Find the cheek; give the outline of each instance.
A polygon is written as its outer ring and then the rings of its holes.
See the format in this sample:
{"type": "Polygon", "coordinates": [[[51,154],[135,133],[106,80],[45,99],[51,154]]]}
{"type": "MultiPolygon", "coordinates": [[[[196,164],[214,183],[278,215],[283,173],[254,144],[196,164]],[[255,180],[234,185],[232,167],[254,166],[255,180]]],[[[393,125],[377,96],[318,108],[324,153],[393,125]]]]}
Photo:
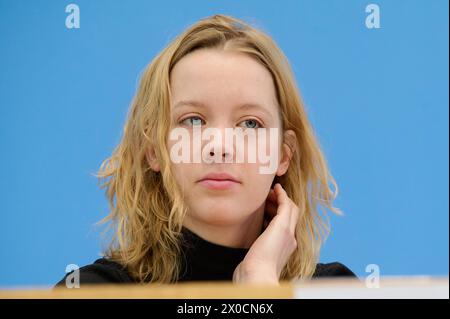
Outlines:
{"type": "Polygon", "coordinates": [[[191,188],[192,180],[195,178],[192,175],[193,169],[189,166],[193,166],[191,164],[183,163],[176,164],[172,163],[171,168],[176,182],[182,191],[186,190],[191,188]]]}
{"type": "Polygon", "coordinates": [[[244,152],[244,163],[250,167],[254,171],[256,167],[260,168],[259,173],[266,175],[275,174],[280,161],[281,151],[281,145],[280,132],[278,128],[271,128],[270,130],[266,130],[257,133],[257,137],[245,140],[244,147],[245,148],[237,147],[237,152],[244,152]]]}
{"type": "Polygon", "coordinates": [[[267,195],[269,191],[274,178],[276,174],[262,174],[259,169],[261,165],[257,164],[253,164],[247,163],[243,168],[243,172],[245,172],[243,190],[246,194],[242,197],[251,197],[253,200],[258,199],[258,201],[264,200],[267,195]]]}

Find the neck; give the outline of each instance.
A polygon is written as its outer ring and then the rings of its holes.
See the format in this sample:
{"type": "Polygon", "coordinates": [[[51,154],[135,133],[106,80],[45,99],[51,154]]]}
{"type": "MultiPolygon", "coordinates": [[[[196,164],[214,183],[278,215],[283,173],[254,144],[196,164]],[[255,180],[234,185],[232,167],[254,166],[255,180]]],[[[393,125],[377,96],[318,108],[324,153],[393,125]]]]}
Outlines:
{"type": "Polygon", "coordinates": [[[195,233],[202,238],[212,243],[224,246],[236,248],[250,248],[253,243],[261,234],[262,230],[264,215],[264,204],[259,208],[245,220],[242,223],[230,225],[216,225],[208,224],[190,217],[187,214],[182,225],[195,233]]]}

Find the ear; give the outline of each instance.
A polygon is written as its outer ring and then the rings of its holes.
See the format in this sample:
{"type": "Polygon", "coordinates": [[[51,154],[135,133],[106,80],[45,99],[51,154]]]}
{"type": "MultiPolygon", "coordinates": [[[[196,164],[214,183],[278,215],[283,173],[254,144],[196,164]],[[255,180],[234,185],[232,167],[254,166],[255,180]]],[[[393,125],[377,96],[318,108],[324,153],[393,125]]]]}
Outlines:
{"type": "Polygon", "coordinates": [[[158,172],[160,171],[160,165],[157,160],[153,146],[150,146],[146,152],[146,156],[147,162],[148,162],[150,167],[153,171],[158,172]]]}
{"type": "Polygon", "coordinates": [[[295,132],[291,130],[288,130],[284,132],[284,134],[283,143],[281,152],[282,152],[280,161],[276,174],[277,176],[281,176],[285,174],[287,171],[289,167],[290,162],[293,157],[294,154],[297,150],[297,140],[295,132]]]}

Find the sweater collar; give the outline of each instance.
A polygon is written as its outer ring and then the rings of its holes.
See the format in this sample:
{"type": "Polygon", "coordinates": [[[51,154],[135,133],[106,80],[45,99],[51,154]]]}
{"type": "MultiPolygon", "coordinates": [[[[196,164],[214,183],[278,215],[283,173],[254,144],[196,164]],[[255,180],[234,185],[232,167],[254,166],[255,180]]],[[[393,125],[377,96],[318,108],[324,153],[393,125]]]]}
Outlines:
{"type": "Polygon", "coordinates": [[[183,226],[182,230],[183,240],[183,255],[184,269],[180,276],[180,281],[189,280],[232,280],[233,273],[238,264],[242,261],[249,250],[248,248],[238,248],[230,247],[210,242],[187,228],[183,226]]]}

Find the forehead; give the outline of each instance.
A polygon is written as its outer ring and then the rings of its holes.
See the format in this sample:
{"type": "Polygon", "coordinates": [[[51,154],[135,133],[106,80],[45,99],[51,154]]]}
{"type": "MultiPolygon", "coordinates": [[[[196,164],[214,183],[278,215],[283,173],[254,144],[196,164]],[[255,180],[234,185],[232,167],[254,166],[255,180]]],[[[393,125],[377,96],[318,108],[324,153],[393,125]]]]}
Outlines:
{"type": "Polygon", "coordinates": [[[251,104],[265,105],[269,110],[273,111],[277,109],[276,92],[272,77],[269,71],[252,57],[242,53],[209,49],[203,49],[194,52],[184,57],[176,64],[171,73],[171,106],[174,107],[179,101],[192,100],[222,108],[230,105],[251,104]]]}

